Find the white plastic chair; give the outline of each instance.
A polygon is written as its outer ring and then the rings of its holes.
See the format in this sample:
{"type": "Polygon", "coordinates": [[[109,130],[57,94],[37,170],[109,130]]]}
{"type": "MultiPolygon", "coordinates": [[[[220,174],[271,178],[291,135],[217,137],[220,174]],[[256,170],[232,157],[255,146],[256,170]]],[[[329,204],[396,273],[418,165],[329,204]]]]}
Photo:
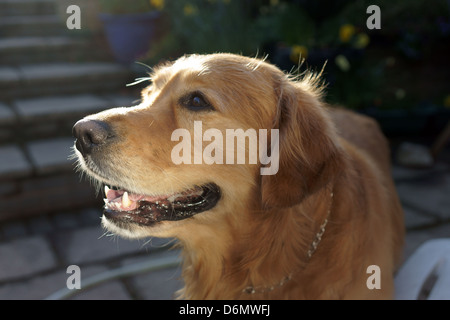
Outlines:
{"type": "Polygon", "coordinates": [[[408,259],[400,269],[396,275],[395,280],[395,298],[398,300],[420,300],[424,299],[431,300],[450,300],[450,239],[434,239],[426,242],[419,247],[408,259]]]}

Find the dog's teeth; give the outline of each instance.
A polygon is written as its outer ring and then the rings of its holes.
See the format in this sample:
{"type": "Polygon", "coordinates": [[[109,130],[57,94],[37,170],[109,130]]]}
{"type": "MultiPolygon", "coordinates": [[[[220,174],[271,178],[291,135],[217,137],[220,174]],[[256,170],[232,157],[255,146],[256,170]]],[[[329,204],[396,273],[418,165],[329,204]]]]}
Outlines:
{"type": "Polygon", "coordinates": [[[106,185],[105,184],[104,189],[105,195],[107,195],[109,190],[111,189],[106,185]]]}
{"type": "Polygon", "coordinates": [[[122,206],[126,208],[130,206],[132,203],[130,199],[129,200],[128,192],[124,192],[124,194],[122,196],[122,206]]]}

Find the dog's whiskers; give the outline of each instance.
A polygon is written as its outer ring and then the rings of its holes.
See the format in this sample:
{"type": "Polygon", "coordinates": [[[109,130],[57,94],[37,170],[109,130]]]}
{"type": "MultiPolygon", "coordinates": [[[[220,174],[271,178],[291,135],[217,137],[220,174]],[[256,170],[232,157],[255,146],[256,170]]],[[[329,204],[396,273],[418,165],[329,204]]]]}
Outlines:
{"type": "Polygon", "coordinates": [[[132,86],[140,83],[143,82],[149,81],[150,82],[152,80],[151,77],[142,77],[140,78],[136,78],[134,82],[127,84],[126,83],[127,88],[128,86],[132,86]]]}

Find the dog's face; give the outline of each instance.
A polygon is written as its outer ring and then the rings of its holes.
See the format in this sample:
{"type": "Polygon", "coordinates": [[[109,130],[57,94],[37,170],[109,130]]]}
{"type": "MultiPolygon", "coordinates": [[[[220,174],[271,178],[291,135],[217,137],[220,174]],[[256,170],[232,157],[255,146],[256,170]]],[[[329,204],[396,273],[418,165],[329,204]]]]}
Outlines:
{"type": "Polygon", "coordinates": [[[239,216],[245,212],[258,212],[267,208],[294,204],[326,182],[323,177],[329,175],[335,154],[334,143],[327,133],[326,120],[319,107],[317,94],[310,82],[294,83],[277,68],[261,60],[226,54],[211,55],[194,55],[181,58],[173,63],[159,67],[151,76],[151,85],[142,92],[142,102],[136,107],[111,109],[85,118],[74,125],[74,134],[77,139],[74,149],[80,166],[84,172],[105,186],[104,226],[117,234],[129,237],[159,236],[164,237],[180,236],[189,225],[217,226],[227,220],[252,218],[239,216]],[[277,156],[280,168],[272,175],[261,175],[261,154],[271,155],[271,129],[279,130],[277,156]],[[242,146],[236,138],[233,146],[227,138],[230,131],[240,131],[256,133],[258,149],[251,148],[250,137],[242,146]],[[239,148],[245,149],[245,161],[238,161],[239,148]],[[262,144],[260,134],[264,134],[269,146],[262,144]]]}

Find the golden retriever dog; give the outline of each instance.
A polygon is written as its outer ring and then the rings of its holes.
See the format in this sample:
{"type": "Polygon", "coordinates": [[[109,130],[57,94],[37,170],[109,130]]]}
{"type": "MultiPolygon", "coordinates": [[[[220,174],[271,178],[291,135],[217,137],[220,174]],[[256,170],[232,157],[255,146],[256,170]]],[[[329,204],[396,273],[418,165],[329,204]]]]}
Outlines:
{"type": "Polygon", "coordinates": [[[388,299],[393,297],[393,276],[401,255],[404,232],[402,210],[390,173],[390,160],[388,144],[375,121],[340,108],[326,106],[323,102],[320,76],[310,72],[294,78],[264,60],[223,53],[209,55],[189,55],[156,68],[150,76],[151,84],[143,90],[141,103],[137,106],[116,108],[88,116],[75,124],[73,131],[76,141],[74,149],[81,169],[105,188],[105,203],[102,223],[105,228],[118,235],[131,238],[148,237],[175,237],[182,248],[183,263],[182,274],[185,286],[179,293],[180,298],[195,299],[388,299]],[[257,152],[254,147],[251,133],[257,134],[257,152]],[[238,162],[239,152],[245,152],[245,159],[238,162]],[[245,133],[244,139],[239,139],[238,133],[245,133]]]}

